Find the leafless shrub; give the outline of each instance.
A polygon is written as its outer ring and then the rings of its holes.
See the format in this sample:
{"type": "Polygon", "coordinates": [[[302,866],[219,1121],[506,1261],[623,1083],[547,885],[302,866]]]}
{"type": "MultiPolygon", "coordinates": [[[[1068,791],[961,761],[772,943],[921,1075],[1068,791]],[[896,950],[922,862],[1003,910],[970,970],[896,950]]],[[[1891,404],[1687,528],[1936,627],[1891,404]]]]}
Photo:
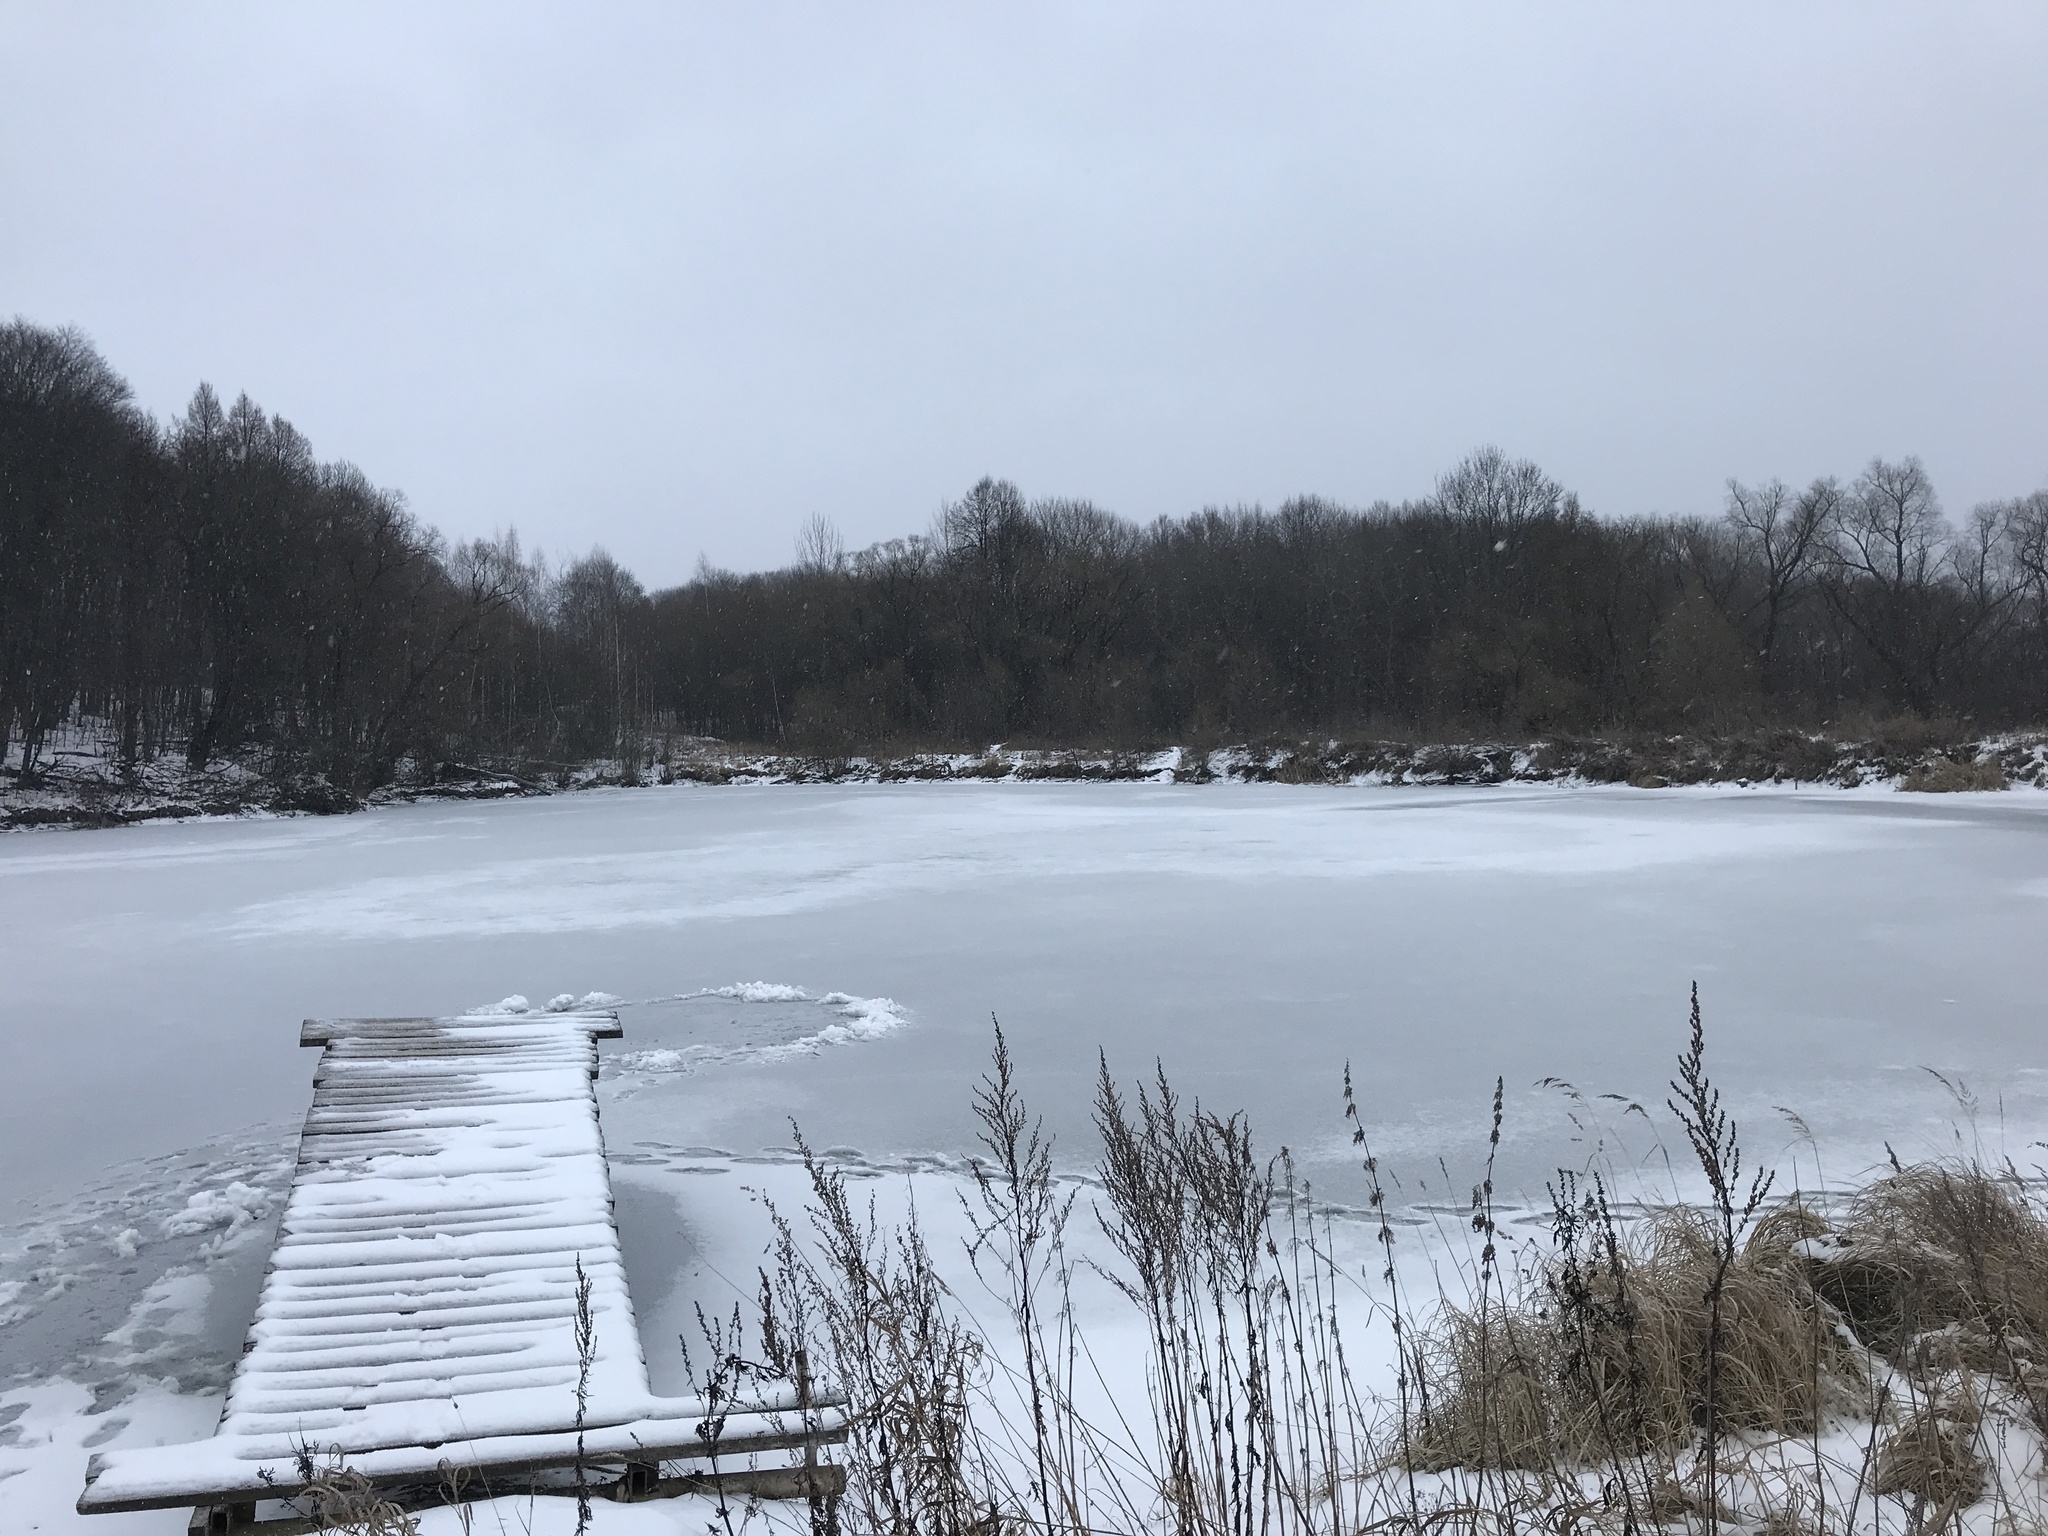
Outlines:
{"type": "Polygon", "coordinates": [[[849,1398],[847,1518],[859,1530],[903,1536],[949,1536],[983,1529],[993,1489],[1008,1489],[991,1468],[970,1419],[970,1402],[985,1373],[986,1345],[976,1329],[953,1308],[915,1216],[894,1231],[884,1231],[871,1205],[864,1214],[855,1207],[843,1174],[820,1162],[798,1132],[797,1139],[811,1189],[805,1234],[770,1204],[776,1239],[760,1288],[762,1351],[770,1369],[793,1379],[798,1348],[807,1348],[849,1398]]]}
{"type": "Polygon", "coordinates": [[[574,1333],[578,1362],[578,1373],[574,1396],[576,1445],[575,1476],[577,1511],[576,1536],[585,1536],[591,1521],[589,1473],[585,1439],[589,1392],[589,1375],[595,1360],[595,1328],[591,1300],[592,1289],[590,1277],[582,1267],[579,1254],[575,1260],[575,1322],[574,1333]]]}
{"type": "MultiPolygon", "coordinates": [[[[1364,1406],[1346,1363],[1335,1303],[1342,1277],[1317,1239],[1317,1214],[1287,1155],[1262,1164],[1244,1119],[1183,1105],[1163,1071],[1129,1098],[1116,1086],[1104,1060],[1099,1068],[1095,1120],[1104,1144],[1101,1180],[1109,1206],[1099,1213],[1105,1234],[1125,1266],[1108,1277],[1139,1310],[1147,1330],[1151,1445],[1127,1448],[1152,1481],[1147,1491],[1178,1533],[1340,1528],[1362,1520],[1371,1490],[1362,1480],[1377,1457],[1364,1406]]],[[[1124,1504],[1143,1507],[1126,1491],[1124,1504]]]]}

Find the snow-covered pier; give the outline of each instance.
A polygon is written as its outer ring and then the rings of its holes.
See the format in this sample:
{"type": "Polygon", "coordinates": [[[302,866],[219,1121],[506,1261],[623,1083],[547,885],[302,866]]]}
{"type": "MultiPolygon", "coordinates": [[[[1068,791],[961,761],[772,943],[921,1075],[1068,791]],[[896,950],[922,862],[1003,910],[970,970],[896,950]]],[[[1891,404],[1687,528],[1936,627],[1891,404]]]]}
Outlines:
{"type": "MultiPolygon", "coordinates": [[[[612,1496],[646,1496],[703,1486],[703,1477],[664,1478],[661,1463],[708,1458],[704,1402],[652,1396],[623,1266],[594,1091],[597,1040],[622,1033],[613,1012],[305,1021],[300,1043],[323,1048],[294,1181],[248,1337],[215,1436],[196,1444],[120,1449],[94,1455],[78,1507],[82,1514],[194,1506],[210,1530],[298,1521],[289,1501],[341,1467],[392,1490],[443,1488],[464,1499],[525,1490],[536,1474],[609,1463],[612,1496]]],[[[794,1390],[722,1419],[714,1449],[731,1463],[843,1437],[836,1409],[799,1400],[794,1390]]],[[[789,1493],[823,1493],[838,1468],[780,1472],[789,1493]]]]}

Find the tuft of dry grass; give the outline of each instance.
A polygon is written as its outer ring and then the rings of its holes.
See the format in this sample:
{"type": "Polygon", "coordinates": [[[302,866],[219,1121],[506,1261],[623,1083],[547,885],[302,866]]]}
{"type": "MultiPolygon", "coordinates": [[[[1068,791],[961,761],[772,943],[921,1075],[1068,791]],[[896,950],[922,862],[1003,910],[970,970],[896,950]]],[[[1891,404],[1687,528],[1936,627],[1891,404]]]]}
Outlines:
{"type": "Polygon", "coordinates": [[[315,1465],[309,1453],[301,1451],[301,1473],[308,1479],[303,1493],[292,1502],[318,1530],[341,1536],[418,1536],[419,1521],[400,1504],[386,1497],[363,1472],[348,1468],[334,1457],[324,1465],[315,1465]]]}
{"type": "Polygon", "coordinates": [[[1841,1231],[1826,1242],[1808,1245],[1815,1287],[1863,1342],[1901,1365],[1985,1371],[2019,1377],[2029,1374],[2032,1360],[2048,1358],[2048,1227],[2015,1174],[1963,1163],[1930,1163],[1901,1168],[1864,1189],[1853,1202],[1841,1231]]]}
{"type": "MultiPolygon", "coordinates": [[[[1952,1513],[1978,1501],[1985,1494],[1989,1468],[1976,1449],[1977,1432],[1974,1420],[1947,1417],[1924,1405],[1887,1439],[1878,1455],[1873,1486],[1877,1495],[1904,1494],[1952,1513]]],[[[1945,1517],[1928,1523],[1936,1527],[1947,1522],[1945,1517]]]]}
{"type": "MultiPolygon", "coordinates": [[[[1420,1357],[1429,1410],[1414,1446],[1418,1465],[1425,1470],[1488,1466],[1528,1470],[1671,1452],[1690,1441],[1706,1410],[1709,1325],[1706,1300],[1717,1269],[1715,1234],[1700,1211],[1678,1206],[1659,1212],[1598,1262],[1570,1250],[1519,1296],[1484,1309],[1447,1306],[1424,1336],[1420,1357]]],[[[1836,1332],[1797,1255],[1801,1241],[1826,1230],[1817,1217],[1795,1204],[1760,1221],[1722,1281],[1722,1342],[1714,1388],[1721,1422],[1731,1430],[1785,1435],[1809,1433],[1826,1415],[1854,1400],[1865,1386],[1856,1353],[1836,1332]]]]}
{"type": "Polygon", "coordinates": [[[1901,779],[1898,786],[1901,791],[1931,793],[2006,790],[2010,785],[2003,767],[1996,759],[1966,762],[1948,758],[1942,758],[1910,770],[1901,779]]]}

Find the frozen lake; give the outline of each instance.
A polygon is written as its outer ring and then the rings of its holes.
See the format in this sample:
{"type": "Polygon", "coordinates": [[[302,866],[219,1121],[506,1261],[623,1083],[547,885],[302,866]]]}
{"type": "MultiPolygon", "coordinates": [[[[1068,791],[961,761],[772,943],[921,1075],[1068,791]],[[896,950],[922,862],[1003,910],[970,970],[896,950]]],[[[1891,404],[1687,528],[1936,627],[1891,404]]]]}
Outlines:
{"type": "Polygon", "coordinates": [[[1070,1167],[1093,1155],[1088,1106],[1099,1048],[1126,1082],[1162,1062],[1185,1093],[1248,1114],[1268,1151],[1289,1145],[1326,1192],[1354,1190],[1338,1090],[1349,1060],[1379,1149],[1410,1200],[1463,1197],[1498,1073],[1508,1088],[1502,1186],[1537,1198],[1551,1169],[1593,1157],[1604,1124],[1610,1158],[1659,1170],[1650,1126],[1602,1091],[1660,1110],[1693,979],[1701,983],[1713,1067],[1762,1162],[1813,1164],[1780,1105],[1810,1125],[1829,1176],[1952,1148],[1959,1131],[2028,1167],[2048,1133],[2048,797],[2027,792],[1922,798],[1881,791],[1340,788],[1217,786],[914,785],[597,791],[540,800],[397,808],[349,818],[202,823],[0,837],[0,939],[10,1002],[0,1125],[0,1483],[69,1505],[88,1444],[205,1430],[245,1322],[315,1058],[295,1045],[300,1016],[456,1012],[505,997],[609,992],[627,1001],[600,1091],[643,1332],[672,1338],[717,1250],[749,1265],[742,1183],[799,1120],[811,1144],[883,1172],[970,1149],[969,1093],[1000,1015],[1030,1100],[1053,1124],[1070,1167]],[[1567,1078],[1591,1099],[1576,1128],[1548,1078],[1567,1078]],[[11,1399],[5,1382],[52,1375],[82,1384],[11,1399]],[[166,1375],[186,1391],[135,1394],[133,1382],[166,1375]],[[1970,1115],[1928,1067],[1976,1096],[1970,1115]]]}
{"type": "MultiPolygon", "coordinates": [[[[350,818],[150,826],[0,838],[0,903],[12,1035],[0,1091],[0,1186],[21,1197],[76,1186],[106,1164],[178,1151],[245,1124],[297,1125],[313,1061],[293,1044],[302,1014],[448,1013],[505,996],[604,990],[637,1001],[750,980],[895,1000],[908,1023],[885,1037],[811,1056],[732,1050],[659,1096],[685,1138],[741,1148],[783,1143],[793,1114],[813,1140],[883,1155],[963,1146],[966,1092],[1000,1015],[1032,1093],[1079,1157],[1087,1154],[1086,1097],[1099,1046],[1126,1077],[1159,1060],[1206,1103],[1248,1109],[1264,1140],[1319,1161],[1342,1146],[1337,1079],[1348,1059],[1389,1152],[1423,1163],[1473,1141],[1496,1072],[1508,1079],[1514,1145],[1534,1137],[1543,1076],[1658,1102],[1684,1027],[1687,983],[1701,982],[1714,1063],[1744,1102],[1792,1107],[1844,1158],[1945,1127],[1952,1107],[1921,1066],[1958,1074],[2029,1141],[2043,1129],[2040,1068],[2048,1067],[2048,800],[2024,793],[1926,798],[1883,792],[948,785],[598,791],[550,799],[392,809],[350,818]]],[[[692,1039],[797,1038],[735,999],[720,1018],[691,1018],[692,1039]]],[[[665,1040],[660,1014],[626,1010],[629,1051],[665,1040]]]]}

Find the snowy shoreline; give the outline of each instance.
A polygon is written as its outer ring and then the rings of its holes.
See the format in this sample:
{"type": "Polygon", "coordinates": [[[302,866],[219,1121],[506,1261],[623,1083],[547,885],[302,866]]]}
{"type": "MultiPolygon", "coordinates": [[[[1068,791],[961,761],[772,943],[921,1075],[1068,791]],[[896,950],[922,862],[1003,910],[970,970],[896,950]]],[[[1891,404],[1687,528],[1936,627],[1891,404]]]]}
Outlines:
{"type": "Polygon", "coordinates": [[[1274,784],[1342,787],[1629,786],[1637,788],[1798,786],[1964,790],[2048,786],[2048,733],[2028,732],[1949,739],[1924,730],[1876,741],[1781,730],[1747,736],[1506,740],[1439,743],[1340,740],[1132,750],[991,747],[979,752],[829,755],[749,750],[702,738],[649,739],[632,759],[599,759],[572,765],[519,762],[401,763],[393,782],[358,797],[318,774],[277,770],[256,751],[194,771],[173,755],[123,773],[88,733],[28,782],[0,765],[0,831],[44,827],[98,828],[146,821],[343,813],[393,804],[548,796],[591,788],[896,783],[1274,784]]]}

